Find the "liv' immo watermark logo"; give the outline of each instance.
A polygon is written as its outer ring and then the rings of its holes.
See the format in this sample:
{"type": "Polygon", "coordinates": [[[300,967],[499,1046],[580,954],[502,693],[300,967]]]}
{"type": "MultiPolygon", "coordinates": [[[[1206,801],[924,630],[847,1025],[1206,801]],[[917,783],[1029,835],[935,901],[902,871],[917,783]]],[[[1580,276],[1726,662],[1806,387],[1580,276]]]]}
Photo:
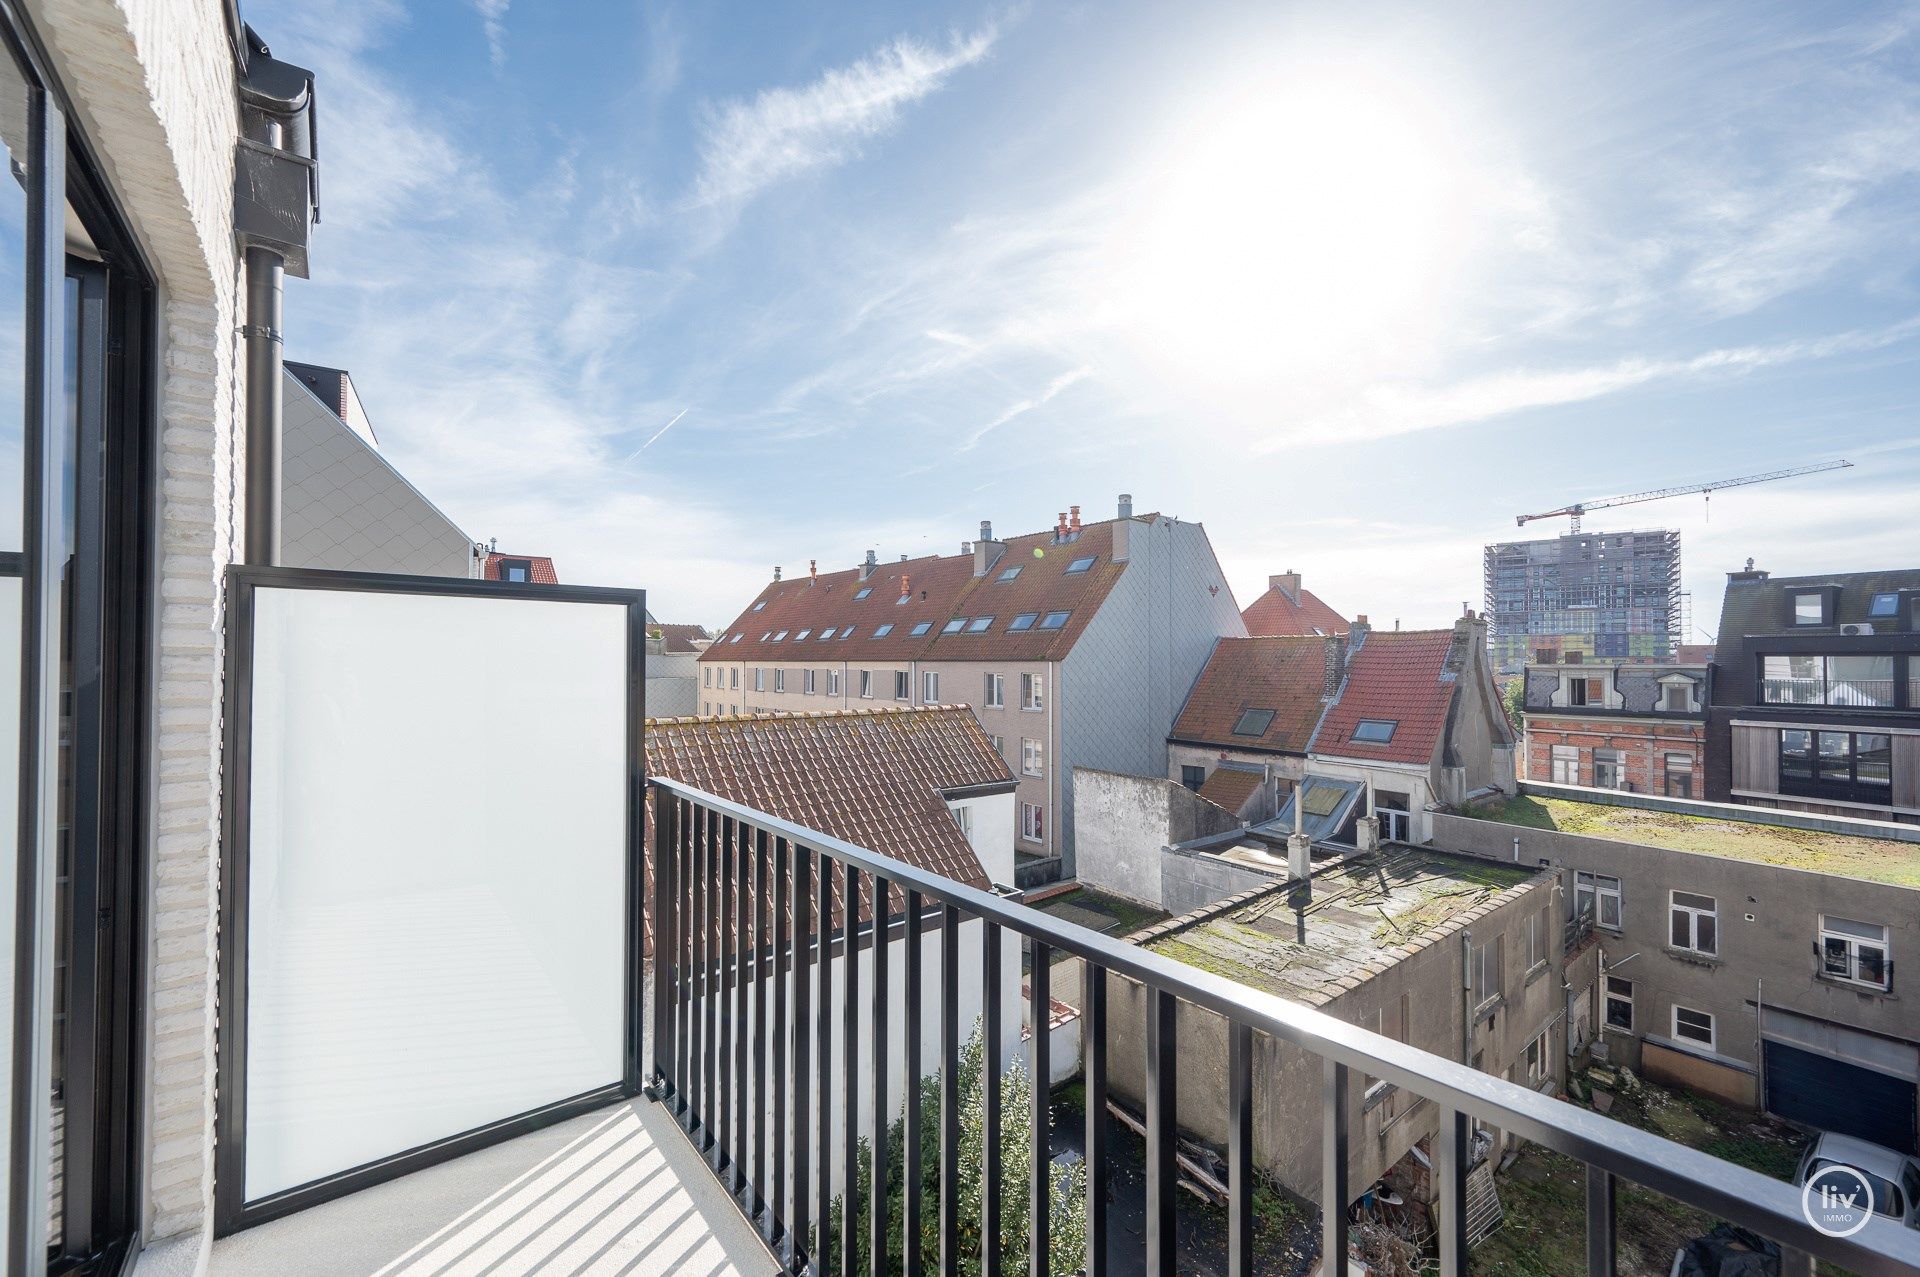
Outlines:
{"type": "Polygon", "coordinates": [[[1828,1164],[1808,1178],[1802,1189],[1802,1208],[1804,1217],[1817,1230],[1831,1237],[1848,1237],[1862,1231],[1873,1214],[1873,1194],[1869,1181],[1862,1173],[1849,1166],[1828,1164]]]}

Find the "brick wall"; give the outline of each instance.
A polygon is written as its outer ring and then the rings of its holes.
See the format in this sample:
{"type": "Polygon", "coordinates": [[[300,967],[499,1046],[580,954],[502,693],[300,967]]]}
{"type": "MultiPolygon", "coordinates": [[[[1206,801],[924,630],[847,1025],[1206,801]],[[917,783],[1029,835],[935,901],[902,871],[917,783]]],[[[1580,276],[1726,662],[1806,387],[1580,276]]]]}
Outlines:
{"type": "Polygon", "coordinates": [[[1531,713],[1526,720],[1521,778],[1529,781],[1553,782],[1552,755],[1554,745],[1579,749],[1579,774],[1567,783],[1594,786],[1593,750],[1614,749],[1621,753],[1626,783],[1636,793],[1665,794],[1665,754],[1686,753],[1693,757],[1691,797],[1699,798],[1705,795],[1705,724],[1693,721],[1636,723],[1575,718],[1555,719],[1531,713]]]}
{"type": "Polygon", "coordinates": [[[27,17],[44,42],[74,107],[74,121],[100,157],[105,176],[157,276],[159,368],[158,583],[149,900],[149,1011],[145,1229],[150,1240],[180,1238],[189,1262],[205,1259],[212,1188],[213,1058],[224,567],[232,560],[242,516],[237,479],[245,470],[235,415],[242,391],[238,358],[238,276],[231,229],[232,155],[236,129],[234,75],[221,5],[214,0],[27,0],[27,17]]]}

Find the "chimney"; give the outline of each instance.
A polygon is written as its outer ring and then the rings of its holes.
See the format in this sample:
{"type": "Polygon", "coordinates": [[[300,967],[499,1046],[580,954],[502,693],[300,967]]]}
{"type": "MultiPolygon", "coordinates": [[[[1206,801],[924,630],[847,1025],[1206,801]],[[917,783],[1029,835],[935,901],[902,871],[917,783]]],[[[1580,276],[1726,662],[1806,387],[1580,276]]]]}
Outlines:
{"type": "Polygon", "coordinates": [[[1351,625],[1351,629],[1363,630],[1370,629],[1369,617],[1365,614],[1359,614],[1354,619],[1351,625]]]}
{"type": "Polygon", "coordinates": [[[912,591],[909,575],[903,574],[901,578],[901,597],[906,597],[911,595],[912,591]]]}
{"type": "Polygon", "coordinates": [[[773,578],[776,583],[782,580],[782,569],[780,566],[776,565],[774,569],[774,574],[773,578]]]}
{"type": "Polygon", "coordinates": [[[1301,585],[1301,575],[1290,569],[1283,573],[1269,576],[1269,588],[1279,590],[1294,602],[1298,604],[1301,585]]]}
{"type": "Polygon", "coordinates": [[[1056,526],[1054,532],[1054,538],[1056,542],[1064,541],[1067,534],[1067,513],[1063,511],[1058,513],[1056,526]]]}
{"type": "Polygon", "coordinates": [[[963,556],[971,556],[973,553],[973,546],[971,542],[967,541],[961,541],[960,554],[963,556]]]}
{"type": "Polygon", "coordinates": [[[1744,570],[1727,573],[1729,582],[1741,582],[1765,580],[1770,576],[1768,570],[1756,570],[1755,565],[1755,560],[1750,556],[1745,562],[1744,570]]]}
{"type": "Polygon", "coordinates": [[[1080,507],[1073,504],[1070,508],[1070,525],[1069,530],[1072,535],[1077,536],[1081,530],[1081,522],[1080,507]]]}
{"type": "Polygon", "coordinates": [[[863,582],[869,579],[877,569],[877,552],[870,548],[866,553],[865,559],[859,570],[859,580],[863,582]]]}
{"type": "Polygon", "coordinates": [[[1118,518],[1123,519],[1131,519],[1133,515],[1133,499],[1131,493],[1121,493],[1118,498],[1118,518]]]}
{"type": "Polygon", "coordinates": [[[992,526],[990,520],[982,520],[980,524],[980,536],[972,551],[974,557],[973,576],[977,578],[983,577],[993,570],[1005,551],[1005,544],[994,538],[992,526]]]}
{"type": "Polygon", "coordinates": [[[817,568],[817,560],[809,559],[809,576],[810,580],[816,580],[818,575],[817,568]]]}
{"type": "Polygon", "coordinates": [[[1349,653],[1349,637],[1341,635],[1323,636],[1323,696],[1328,699],[1336,695],[1345,676],[1349,653]]]}

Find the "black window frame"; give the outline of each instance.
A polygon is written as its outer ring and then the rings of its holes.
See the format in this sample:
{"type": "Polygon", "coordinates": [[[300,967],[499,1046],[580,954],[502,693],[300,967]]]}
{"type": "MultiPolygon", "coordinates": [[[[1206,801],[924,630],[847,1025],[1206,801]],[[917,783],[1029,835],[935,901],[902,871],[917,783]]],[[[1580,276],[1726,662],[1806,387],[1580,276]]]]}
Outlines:
{"type": "Polygon", "coordinates": [[[1893,800],[1891,778],[1892,737],[1888,732],[1866,729],[1814,727],[1801,728],[1788,727],[1780,729],[1777,743],[1777,792],[1790,796],[1860,803],[1873,806],[1891,806],[1893,800]],[[1861,736],[1884,742],[1889,774],[1886,781],[1860,780],[1861,736]],[[1837,776],[1830,760],[1835,756],[1822,755],[1821,736],[1847,737],[1847,764],[1845,777],[1837,776]],[[1788,752],[1789,737],[1807,736],[1806,753],[1788,752]],[[1789,772],[1789,757],[1807,760],[1807,773],[1789,772]]]}

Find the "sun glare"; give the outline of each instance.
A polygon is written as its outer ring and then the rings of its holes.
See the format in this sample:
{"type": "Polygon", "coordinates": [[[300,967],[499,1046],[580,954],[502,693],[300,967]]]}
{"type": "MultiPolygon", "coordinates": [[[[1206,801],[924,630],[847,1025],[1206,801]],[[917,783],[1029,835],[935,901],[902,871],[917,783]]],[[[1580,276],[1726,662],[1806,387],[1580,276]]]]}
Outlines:
{"type": "Polygon", "coordinates": [[[1391,352],[1397,362],[1438,323],[1449,280],[1464,249],[1462,194],[1465,164],[1432,102],[1409,87],[1374,75],[1346,71],[1282,77],[1223,97],[1175,131],[1166,154],[1149,166],[1137,207],[1124,218],[1107,287],[1118,320],[1144,353],[1174,375],[1202,379],[1217,389],[1260,383],[1308,367],[1366,363],[1391,352]]]}

